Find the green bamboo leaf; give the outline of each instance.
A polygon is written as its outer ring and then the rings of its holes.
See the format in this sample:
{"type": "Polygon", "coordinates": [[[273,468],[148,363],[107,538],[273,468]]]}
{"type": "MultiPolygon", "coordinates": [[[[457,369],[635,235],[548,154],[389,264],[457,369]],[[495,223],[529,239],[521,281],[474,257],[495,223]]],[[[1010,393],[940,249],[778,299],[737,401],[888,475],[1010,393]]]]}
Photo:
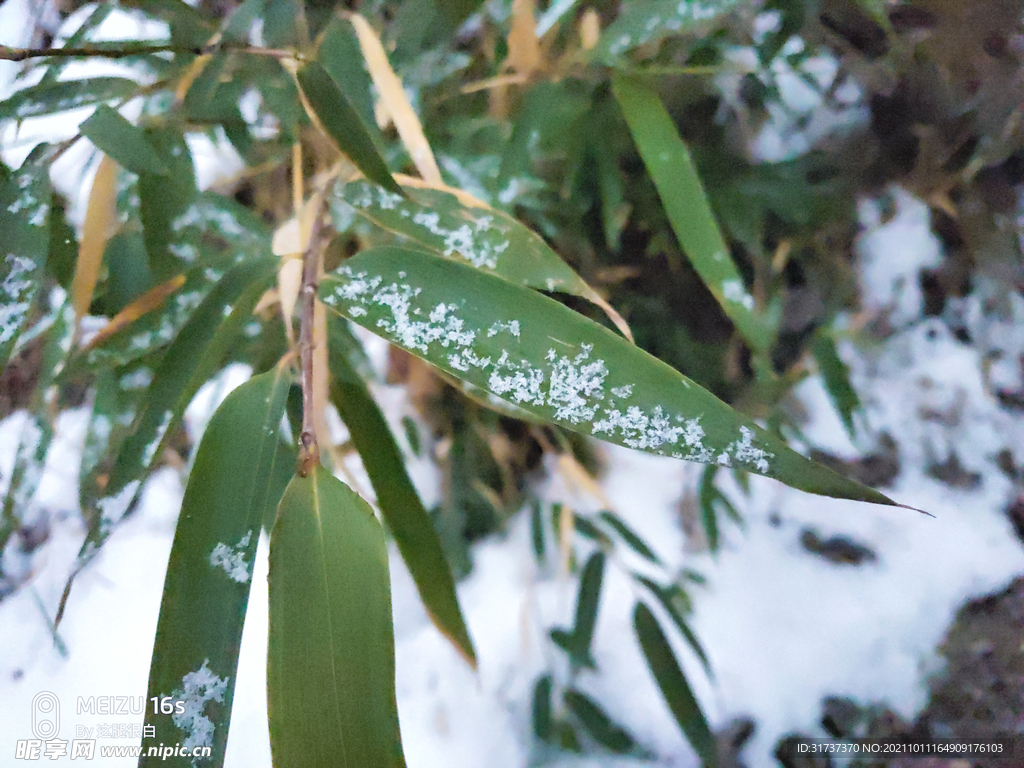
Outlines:
{"type": "Polygon", "coordinates": [[[309,62],[299,69],[297,75],[299,86],[324,129],[339,147],[368,178],[400,196],[405,194],[392,177],[357,109],[322,65],[316,62],[309,62]]]}
{"type": "Polygon", "coordinates": [[[317,59],[331,78],[339,87],[360,117],[377,147],[382,147],[384,143],[375,119],[372,93],[373,87],[358,40],[351,24],[339,16],[333,16],[321,34],[317,54],[317,59]]]}
{"type": "Polygon", "coordinates": [[[396,248],[378,248],[359,253],[321,282],[320,295],[327,306],[447,372],[503,398],[544,419],[567,428],[625,446],[686,460],[744,467],[811,493],[891,505],[896,504],[881,493],[841,476],[805,458],[681,374],[605,328],[549,298],[461,264],[424,253],[396,248]]]}
{"type": "Polygon", "coordinates": [[[18,91],[0,103],[0,120],[9,119],[21,120],[113,100],[126,100],[141,86],[133,80],[110,76],[104,76],[78,80],[48,81],[18,91]]]}
{"type": "Polygon", "coordinates": [[[143,235],[152,270],[158,281],[171,276],[179,271],[182,259],[172,246],[175,241],[175,223],[187,214],[197,195],[194,167],[190,150],[181,132],[173,127],[146,130],[146,137],[155,150],[162,163],[168,170],[167,176],[144,171],[138,178],[139,213],[143,227],[143,235]]]}
{"type": "Polygon", "coordinates": [[[88,119],[81,124],[80,132],[92,141],[97,147],[123,167],[137,174],[148,172],[167,176],[168,170],[153,147],[146,138],[144,132],[123,117],[114,109],[104,104],[99,106],[88,119]]]}
{"type": "Polygon", "coordinates": [[[337,186],[335,194],[357,213],[385,230],[401,235],[420,247],[443,256],[463,261],[478,269],[491,272],[513,283],[545,291],[566,293],[584,298],[602,308],[621,329],[626,325],[603,298],[580,278],[538,235],[509,215],[485,205],[467,206],[453,194],[437,189],[408,187],[406,199],[390,193],[362,179],[337,186]]]}
{"type": "Polygon", "coordinates": [[[283,495],[271,537],[269,587],[268,707],[274,768],[404,768],[395,695],[394,644],[387,553],[384,534],[367,502],[318,465],[305,477],[295,476],[283,495]]]}
{"type": "Polygon", "coordinates": [[[349,430],[352,442],[359,453],[372,484],[386,525],[392,534],[413,579],[425,607],[433,622],[472,666],[476,666],[475,652],[457,598],[453,577],[432,521],[406,471],[403,456],[385,419],[362,378],[342,352],[343,346],[332,340],[349,333],[339,318],[333,318],[330,326],[329,365],[333,378],[330,391],[331,399],[349,430]]]}
{"type": "MultiPolygon", "coordinates": [[[[172,343],[148,386],[144,403],[135,420],[133,432],[121,447],[107,488],[108,496],[117,496],[153,465],[195,393],[220,364],[229,347],[235,342],[243,324],[250,318],[253,308],[274,275],[278,260],[271,257],[243,262],[225,274],[213,290],[200,304],[172,343]]],[[[101,529],[110,527],[116,520],[101,520],[101,529]]]]}
{"type": "Polygon", "coordinates": [[[600,745],[617,754],[628,754],[637,751],[638,744],[627,731],[613,721],[599,704],[589,697],[573,688],[565,691],[564,698],[566,707],[579,721],[590,736],[600,745]]]}
{"type": "Polygon", "coordinates": [[[755,312],[754,300],[746,288],[716,222],[688,149],[680,137],[675,125],[656,92],[648,85],[634,78],[618,75],[612,81],[613,91],[621,107],[634,140],[660,196],[668,219],[679,242],[697,273],[734,324],[742,337],[755,351],[767,348],[772,343],[773,331],[766,319],[755,312]]]}
{"type": "Polygon", "coordinates": [[[79,246],[74,227],[67,220],[64,200],[55,192],[51,194],[50,213],[50,229],[48,254],[46,260],[46,270],[66,292],[70,290],[77,261],[79,246]]]}
{"type": "Polygon", "coordinates": [[[181,0],[131,0],[130,5],[152,17],[167,22],[170,29],[172,44],[187,49],[196,49],[205,45],[217,30],[212,23],[199,11],[181,0]]]}
{"type": "Polygon", "coordinates": [[[50,243],[49,219],[51,196],[48,172],[49,151],[45,149],[33,152],[17,172],[0,165],[0,371],[4,368],[23,328],[42,279],[50,243]]]}
{"type": "Polygon", "coordinates": [[[705,768],[712,768],[717,765],[717,749],[715,740],[705,717],[656,619],[647,606],[641,602],[636,605],[634,612],[634,629],[649,668],[657,683],[668,706],[688,741],[700,757],[705,768]]]}
{"type": "MultiPolygon", "coordinates": [[[[169,714],[147,706],[145,723],[155,727],[155,740],[168,744],[179,743],[187,749],[208,745],[213,750],[205,765],[222,766],[227,742],[238,657],[260,530],[268,511],[276,509],[286,486],[274,464],[282,459],[280,423],[292,377],[287,366],[280,366],[250,380],[228,395],[209,422],[198,447],[181,508],[167,570],[149,680],[147,700],[185,700],[187,712],[169,714]]],[[[155,765],[192,768],[192,757],[141,757],[139,768],[155,765]]]]}
{"type": "Polygon", "coordinates": [[[531,537],[533,552],[538,565],[543,565],[546,558],[546,550],[544,524],[544,520],[540,501],[535,499],[531,504],[531,517],[530,521],[531,537]]]}
{"type": "Polygon", "coordinates": [[[542,741],[549,741],[553,733],[552,693],[553,683],[551,675],[544,675],[538,679],[534,687],[532,701],[532,724],[535,737],[542,741]]]}
{"type": "Polygon", "coordinates": [[[581,574],[577,598],[574,627],[571,632],[559,629],[555,629],[550,632],[553,641],[567,652],[575,665],[591,669],[597,668],[591,652],[593,636],[599,604],[605,564],[605,555],[599,549],[589,557],[581,574]]]}
{"type": "Polygon", "coordinates": [[[224,39],[244,43],[248,42],[250,32],[256,20],[263,15],[266,0],[243,0],[225,20],[222,26],[222,35],[224,39]]]}
{"type": "Polygon", "coordinates": [[[644,558],[657,565],[661,565],[661,561],[641,537],[620,518],[611,511],[604,510],[599,513],[600,518],[613,528],[626,544],[644,558]]]}
{"type": "Polygon", "coordinates": [[[624,53],[642,45],[659,41],[668,35],[698,32],[704,32],[720,17],[731,10],[738,4],[738,0],[649,0],[641,3],[624,3],[617,19],[604,31],[595,51],[596,60],[612,63],[624,53]]]}
{"type": "Polygon", "coordinates": [[[827,392],[842,420],[845,428],[851,439],[855,437],[855,416],[861,413],[861,405],[858,395],[851,385],[849,369],[838,354],[833,337],[826,330],[820,330],[816,333],[812,346],[812,353],[817,363],[827,392]]]}
{"type": "Polygon", "coordinates": [[[685,606],[680,606],[676,600],[684,595],[677,586],[674,593],[645,576],[641,574],[633,573],[634,578],[645,586],[657,599],[676,625],[682,635],[701,662],[710,679],[714,677],[711,665],[702,645],[684,618],[683,611],[689,609],[685,606]]]}

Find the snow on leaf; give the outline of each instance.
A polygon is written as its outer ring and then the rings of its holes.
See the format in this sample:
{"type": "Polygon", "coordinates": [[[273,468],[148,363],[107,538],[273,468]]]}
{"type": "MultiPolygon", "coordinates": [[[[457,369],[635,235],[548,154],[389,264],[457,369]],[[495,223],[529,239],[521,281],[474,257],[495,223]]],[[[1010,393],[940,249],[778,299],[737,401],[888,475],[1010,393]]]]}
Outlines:
{"type": "Polygon", "coordinates": [[[228,678],[220,678],[208,668],[209,659],[205,659],[199,670],[188,673],[182,678],[182,687],[172,693],[171,698],[184,702],[184,711],[172,715],[175,726],[186,735],[181,744],[184,749],[193,750],[197,747],[209,747],[213,744],[214,723],[204,712],[207,701],[222,702],[228,685],[228,678]]]}
{"type": "Polygon", "coordinates": [[[252,530],[243,536],[234,547],[220,542],[215,546],[210,556],[210,566],[222,568],[231,579],[239,583],[247,583],[251,577],[251,565],[245,561],[245,552],[251,541],[252,530]]]}

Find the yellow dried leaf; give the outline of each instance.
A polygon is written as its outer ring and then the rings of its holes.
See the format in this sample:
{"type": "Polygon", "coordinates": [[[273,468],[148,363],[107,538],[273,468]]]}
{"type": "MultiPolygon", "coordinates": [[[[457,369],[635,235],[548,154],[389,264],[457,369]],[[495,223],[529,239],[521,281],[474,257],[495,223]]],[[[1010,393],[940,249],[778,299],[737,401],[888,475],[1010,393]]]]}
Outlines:
{"type": "Polygon", "coordinates": [[[581,19],[579,28],[581,45],[584,50],[592,50],[596,45],[600,36],[600,18],[596,11],[592,8],[587,8],[581,19]]]}
{"type": "Polygon", "coordinates": [[[89,197],[76,269],[71,289],[73,305],[77,323],[88,310],[96,286],[105,248],[116,224],[116,189],[117,163],[104,154],[95,175],[89,197]]]}
{"type": "Polygon", "coordinates": [[[424,134],[421,123],[406,95],[400,80],[393,70],[377,35],[367,21],[357,14],[349,14],[348,18],[356,33],[367,68],[379,94],[380,102],[391,116],[402,142],[424,180],[435,183],[442,183],[442,179],[432,151],[424,134]]]}
{"type": "Polygon", "coordinates": [[[127,305],[119,312],[98,332],[89,341],[88,348],[94,348],[100,345],[110,337],[145,314],[161,306],[166,298],[182,287],[186,280],[185,275],[181,274],[151,289],[127,305]]]}
{"type": "Polygon", "coordinates": [[[297,302],[301,285],[302,259],[291,257],[284,260],[278,272],[278,291],[281,307],[281,313],[287,338],[290,345],[294,344],[294,334],[292,320],[297,302]]]}
{"type": "Polygon", "coordinates": [[[528,76],[542,67],[542,52],[536,30],[536,24],[534,16],[535,8],[534,0],[513,0],[511,12],[512,24],[507,40],[508,54],[504,66],[522,75],[528,76]]]}

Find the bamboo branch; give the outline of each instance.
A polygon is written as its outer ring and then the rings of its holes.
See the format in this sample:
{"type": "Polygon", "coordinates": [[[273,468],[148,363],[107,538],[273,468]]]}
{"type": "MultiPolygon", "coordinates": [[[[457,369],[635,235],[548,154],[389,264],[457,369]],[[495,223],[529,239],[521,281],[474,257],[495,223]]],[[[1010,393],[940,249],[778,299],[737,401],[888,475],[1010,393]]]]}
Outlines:
{"type": "Polygon", "coordinates": [[[303,60],[303,55],[293,50],[264,48],[231,41],[221,41],[199,47],[189,47],[171,44],[154,45],[131,43],[115,47],[115,45],[54,48],[19,48],[0,45],[0,60],[4,60],[18,62],[36,58],[62,58],[93,57],[115,59],[162,53],[186,54],[199,56],[227,52],[236,52],[282,59],[290,59],[303,60]]]}
{"type": "Polygon", "coordinates": [[[303,265],[301,286],[299,298],[300,310],[300,331],[299,344],[301,371],[301,382],[303,411],[300,444],[299,475],[305,477],[315,464],[319,462],[319,449],[316,435],[314,385],[313,379],[314,359],[314,318],[319,272],[318,237],[322,218],[319,211],[315,217],[307,248],[303,256],[303,265]]]}

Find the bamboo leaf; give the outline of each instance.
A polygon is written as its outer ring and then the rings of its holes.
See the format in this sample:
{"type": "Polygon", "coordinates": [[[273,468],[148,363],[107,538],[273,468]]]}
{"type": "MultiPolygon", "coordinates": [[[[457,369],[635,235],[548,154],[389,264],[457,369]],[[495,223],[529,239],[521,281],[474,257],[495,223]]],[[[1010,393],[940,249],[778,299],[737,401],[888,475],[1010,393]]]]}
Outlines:
{"type": "Polygon", "coordinates": [[[367,128],[363,123],[358,111],[324,68],[318,62],[309,62],[299,69],[297,75],[299,85],[314,114],[326,132],[367,178],[398,195],[404,194],[391,175],[384,160],[379,153],[367,128]]]}
{"type": "Polygon", "coordinates": [[[550,740],[553,730],[552,695],[553,683],[551,675],[544,675],[538,679],[534,687],[532,701],[532,724],[535,737],[542,741],[550,740]]]}
{"type": "Polygon", "coordinates": [[[442,178],[432,151],[423,131],[420,121],[407,96],[400,80],[392,68],[379,38],[366,20],[358,14],[352,14],[348,17],[354,29],[368,70],[377,90],[381,102],[394,123],[400,138],[422,178],[429,183],[442,184],[442,178]]]}
{"type": "Polygon", "coordinates": [[[745,340],[754,351],[766,349],[772,341],[773,330],[766,321],[755,312],[754,300],[748,291],[733,261],[715,219],[688,149],[680,137],[672,119],[654,89],[639,80],[617,74],[612,81],[613,91],[621,107],[634,140],[660,196],[668,219],[679,242],[697,273],[745,340]]]}
{"type": "Polygon", "coordinates": [[[103,152],[123,167],[137,174],[148,172],[167,176],[168,170],[142,130],[136,127],[112,108],[106,105],[101,105],[93,112],[92,116],[82,123],[79,130],[103,152]]]}
{"type": "Polygon", "coordinates": [[[350,335],[336,316],[330,324],[329,365],[332,374],[331,399],[349,430],[352,442],[359,453],[372,484],[385,522],[392,534],[426,608],[434,623],[471,665],[476,666],[475,652],[457,599],[453,577],[431,519],[405,469],[405,463],[388,424],[361,377],[344,354],[345,342],[334,342],[340,336],[350,335]]]}
{"type": "Polygon", "coordinates": [[[456,190],[437,189],[418,183],[405,199],[379,189],[362,179],[337,186],[336,195],[350,205],[354,211],[384,229],[406,237],[418,246],[446,257],[458,259],[515,283],[545,291],[566,293],[584,298],[600,307],[628,338],[632,338],[628,327],[617,312],[573,271],[538,235],[512,217],[456,190]]]}
{"type": "Polygon", "coordinates": [[[705,768],[711,768],[717,765],[717,753],[716,742],[705,717],[656,619],[647,606],[641,602],[636,605],[634,612],[634,629],[649,668],[656,681],[669,708],[684,734],[701,759],[705,768]]]}
{"type": "Polygon", "coordinates": [[[600,518],[607,524],[614,529],[627,545],[644,558],[657,565],[661,564],[660,560],[642,538],[619,517],[610,511],[604,510],[599,513],[600,518]]]}
{"type": "Polygon", "coordinates": [[[709,677],[713,677],[713,671],[709,660],[699,640],[684,618],[683,611],[673,598],[681,596],[677,586],[675,594],[655,582],[649,578],[640,574],[634,574],[634,578],[645,586],[657,599],[673,621],[691,648],[700,660],[709,677]]]}
{"type": "Polygon", "coordinates": [[[561,648],[567,652],[575,665],[591,669],[597,668],[591,652],[591,647],[599,604],[605,564],[605,554],[599,550],[590,555],[581,574],[577,598],[574,627],[571,632],[557,629],[551,631],[551,637],[561,648]]]}
{"type": "Polygon", "coordinates": [[[819,330],[812,345],[812,351],[823,379],[826,391],[840,415],[846,430],[851,439],[855,438],[855,416],[861,412],[861,405],[858,395],[851,385],[849,369],[838,354],[833,337],[826,330],[819,330]]]}
{"type": "Polygon", "coordinates": [[[372,90],[373,82],[366,66],[357,36],[352,25],[337,15],[332,17],[321,34],[317,50],[317,59],[353,105],[378,147],[383,147],[383,140],[375,118],[372,90]]]}
{"type": "Polygon", "coordinates": [[[595,50],[596,59],[610,64],[623,54],[639,46],[659,41],[669,35],[704,31],[723,15],[731,10],[738,4],[738,0],[648,0],[647,2],[623,4],[619,16],[604,32],[595,50]]]}
{"type": "MultiPolygon", "coordinates": [[[[212,746],[208,765],[222,766],[228,733],[240,644],[261,525],[269,510],[275,510],[285,488],[274,465],[282,459],[280,425],[292,376],[286,366],[280,366],[250,380],[228,395],[209,422],[198,447],[181,508],[167,571],[149,679],[148,699],[186,699],[191,709],[185,714],[166,715],[147,706],[146,723],[155,727],[155,739],[167,743],[180,743],[185,747],[212,746]]],[[[159,764],[192,768],[192,757],[144,757],[139,761],[140,768],[159,764]]]]}
{"type": "Polygon", "coordinates": [[[78,80],[48,81],[18,91],[0,103],[0,120],[9,119],[23,120],[32,117],[60,112],[111,100],[127,100],[139,87],[138,83],[127,78],[105,76],[78,80]]]}
{"type": "Polygon", "coordinates": [[[447,372],[507,400],[545,420],[628,447],[687,460],[743,467],[812,493],[890,505],[896,504],[885,496],[808,460],[694,383],[617,335],[549,298],[467,266],[421,252],[394,248],[378,248],[359,253],[321,282],[320,295],[329,307],[447,372]]]}
{"type": "Polygon", "coordinates": [[[268,706],[274,768],[404,768],[395,695],[394,645],[387,554],[383,531],[366,501],[317,465],[307,477],[295,476],[285,491],[271,536],[269,588],[268,706]]]}
{"type": "Polygon", "coordinates": [[[571,688],[565,691],[564,699],[567,708],[579,721],[591,737],[600,745],[617,754],[628,754],[636,751],[638,745],[631,735],[611,719],[600,705],[584,694],[571,688]]]}
{"type": "Polygon", "coordinates": [[[117,163],[108,156],[103,156],[95,175],[89,197],[81,242],[71,292],[77,323],[88,311],[98,278],[105,248],[117,218],[116,207],[116,185],[118,169],[117,163]]]}
{"type": "Polygon", "coordinates": [[[49,247],[50,231],[48,224],[51,196],[48,172],[48,149],[32,153],[18,171],[11,171],[0,165],[0,371],[4,368],[23,328],[42,279],[49,247]]]}
{"type": "Polygon", "coordinates": [[[167,176],[146,172],[140,174],[138,181],[140,216],[143,227],[143,236],[151,267],[158,280],[166,279],[180,270],[182,260],[172,247],[177,239],[175,229],[188,213],[197,196],[194,167],[191,154],[183,135],[172,126],[147,131],[146,135],[168,171],[167,176]]]}
{"type": "MultiPolygon", "coordinates": [[[[252,310],[274,273],[276,260],[272,257],[244,262],[224,275],[213,290],[201,303],[172,343],[149,385],[143,405],[135,420],[133,432],[120,449],[108,486],[108,495],[117,495],[142,473],[146,471],[160,455],[173,429],[180,421],[182,413],[198,389],[219,365],[229,346],[234,343],[243,323],[251,316],[252,310]]],[[[107,523],[107,527],[117,521],[107,519],[107,523]]]]}

